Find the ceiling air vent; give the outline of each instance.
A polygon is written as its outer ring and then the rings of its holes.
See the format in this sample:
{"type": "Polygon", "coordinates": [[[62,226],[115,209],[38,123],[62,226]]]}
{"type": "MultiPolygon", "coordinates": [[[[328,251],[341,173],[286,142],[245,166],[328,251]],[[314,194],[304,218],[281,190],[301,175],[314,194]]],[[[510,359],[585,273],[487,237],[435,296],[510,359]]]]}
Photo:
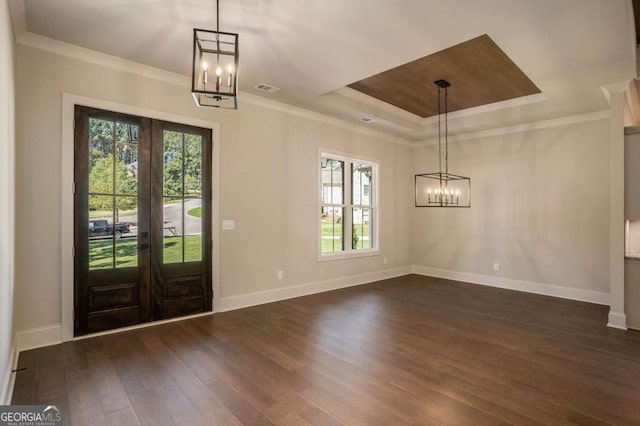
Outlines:
{"type": "Polygon", "coordinates": [[[359,119],[361,122],[369,124],[370,123],[375,122],[375,118],[374,120],[373,118],[364,116],[359,119]]]}
{"type": "Polygon", "coordinates": [[[279,88],[265,83],[261,83],[257,85],[256,84],[255,88],[261,91],[268,93],[274,93],[279,90],[281,89],[279,88]]]}

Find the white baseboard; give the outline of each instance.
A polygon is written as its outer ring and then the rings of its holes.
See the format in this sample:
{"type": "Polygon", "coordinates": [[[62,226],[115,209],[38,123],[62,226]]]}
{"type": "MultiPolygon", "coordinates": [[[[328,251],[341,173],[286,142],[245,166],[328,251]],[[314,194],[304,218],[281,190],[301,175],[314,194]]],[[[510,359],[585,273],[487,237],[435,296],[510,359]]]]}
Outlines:
{"type": "Polygon", "coordinates": [[[608,315],[608,322],[607,326],[613,328],[621,329],[623,330],[627,330],[626,317],[625,313],[610,311],[608,315]]]}
{"type": "Polygon", "coordinates": [[[18,331],[16,334],[17,346],[18,353],[19,352],[57,344],[62,343],[61,334],[61,324],[57,324],[53,325],[18,331]]]}
{"type": "Polygon", "coordinates": [[[14,385],[15,385],[15,373],[12,372],[17,368],[18,358],[17,340],[15,336],[14,336],[12,344],[11,352],[9,360],[2,385],[0,389],[0,405],[10,405],[11,403],[14,385]]]}
{"type": "Polygon", "coordinates": [[[610,302],[610,298],[608,293],[580,289],[540,283],[498,277],[462,272],[453,271],[415,265],[411,268],[413,273],[421,275],[453,280],[494,287],[525,292],[567,299],[592,303],[609,306],[610,302]]]}
{"type": "MultiPolygon", "coordinates": [[[[214,312],[222,312],[311,294],[353,286],[390,278],[411,274],[411,266],[404,267],[322,281],[283,288],[247,294],[214,300],[214,312]]],[[[62,328],[60,324],[18,331],[16,335],[16,347],[17,353],[28,350],[62,343],[62,328]]],[[[211,315],[212,311],[183,317],[132,326],[89,335],[72,339],[76,340],[151,326],[207,315],[211,315]]]]}
{"type": "Polygon", "coordinates": [[[223,312],[298,297],[369,283],[381,280],[393,278],[410,274],[412,269],[410,265],[403,267],[344,277],[292,286],[257,292],[235,296],[220,298],[216,307],[216,312],[223,312]]]}
{"type": "MultiPolygon", "coordinates": [[[[47,326],[25,330],[18,331],[16,336],[18,341],[17,346],[19,352],[62,343],[61,332],[62,328],[61,324],[47,326]]],[[[70,340],[81,340],[111,334],[128,331],[155,326],[172,322],[190,319],[213,314],[213,312],[206,312],[196,314],[151,322],[147,322],[130,326],[94,333],[82,336],[74,337],[70,340]]]]}
{"type": "MultiPolygon", "coordinates": [[[[298,297],[365,284],[381,280],[403,276],[411,273],[519,291],[605,305],[609,305],[609,295],[605,293],[539,283],[446,270],[414,265],[338,278],[234,296],[220,298],[214,302],[214,312],[223,312],[298,297]]],[[[23,351],[61,343],[61,324],[17,331],[15,345],[17,353],[23,351]]],[[[626,319],[624,314],[609,313],[609,326],[626,329],[626,319]]],[[[159,324],[156,322],[130,327],[130,329],[159,324]]],[[[111,332],[124,331],[120,329],[111,332]]],[[[169,321],[184,319],[180,318],[169,321]]],[[[210,313],[196,315],[206,315],[210,313]]]]}

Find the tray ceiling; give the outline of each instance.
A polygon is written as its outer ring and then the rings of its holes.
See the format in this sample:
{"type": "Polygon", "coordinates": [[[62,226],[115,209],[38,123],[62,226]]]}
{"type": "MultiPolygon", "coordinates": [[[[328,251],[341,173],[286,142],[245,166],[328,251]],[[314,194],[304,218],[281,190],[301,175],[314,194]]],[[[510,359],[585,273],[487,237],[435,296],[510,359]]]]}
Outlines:
{"type": "Polygon", "coordinates": [[[437,88],[432,82],[443,79],[452,84],[448,91],[448,108],[451,112],[539,93],[539,89],[497,45],[489,36],[485,34],[443,50],[351,84],[349,87],[424,118],[437,115],[437,88]]]}
{"type": "MultiPolygon", "coordinates": [[[[406,1],[401,6],[387,0],[336,0],[314,1],[286,0],[220,0],[220,29],[240,33],[239,102],[241,111],[251,95],[321,113],[409,142],[426,140],[437,136],[437,120],[429,116],[435,113],[434,80],[444,78],[452,82],[450,111],[467,108],[450,116],[449,131],[453,135],[601,111],[609,108],[601,86],[636,78],[635,33],[631,0],[564,0],[555,2],[528,0],[452,0],[406,1]],[[365,83],[396,69],[407,74],[383,84],[392,95],[402,94],[410,104],[399,109],[397,100],[380,101],[377,94],[365,91],[365,83]],[[262,83],[281,88],[270,95],[254,88],[262,83]],[[422,69],[435,58],[441,63],[433,71],[422,69]],[[348,86],[360,81],[358,91],[348,86]],[[367,125],[360,119],[370,117],[367,125]]],[[[97,62],[118,69],[135,69],[135,65],[116,64],[123,59],[152,67],[187,81],[191,73],[193,27],[211,29],[216,23],[215,0],[164,1],[156,0],[10,0],[11,13],[19,49],[33,48],[97,62]]],[[[188,89],[184,88],[184,99],[192,99],[188,89]]]]}

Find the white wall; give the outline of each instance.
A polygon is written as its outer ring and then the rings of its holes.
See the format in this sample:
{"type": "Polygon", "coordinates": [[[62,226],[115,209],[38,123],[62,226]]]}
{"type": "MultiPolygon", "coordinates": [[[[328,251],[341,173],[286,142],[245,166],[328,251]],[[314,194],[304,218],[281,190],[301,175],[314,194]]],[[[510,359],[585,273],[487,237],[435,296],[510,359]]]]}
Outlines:
{"type": "Polygon", "coordinates": [[[63,92],[221,123],[221,163],[220,219],[236,219],[236,231],[221,231],[219,250],[221,262],[221,297],[230,307],[264,299],[260,292],[286,296],[288,287],[330,281],[340,284],[345,277],[370,277],[384,270],[397,271],[412,264],[429,271],[451,271],[468,274],[461,279],[504,279],[569,289],[563,296],[607,301],[609,290],[609,120],[603,119],[453,143],[450,147],[450,171],[472,177],[472,209],[417,209],[413,207],[413,174],[437,170],[437,145],[412,149],[383,138],[301,114],[265,107],[259,102],[242,101],[238,112],[195,108],[187,88],[21,45],[17,46],[17,99],[16,194],[16,329],[24,330],[61,324],[61,260],[60,253],[61,169],[61,96],[63,92]],[[381,176],[381,256],[318,263],[316,246],[317,152],[318,146],[379,160],[381,176]],[[276,280],[276,270],[284,270],[285,280],[276,280]],[[500,262],[500,272],[493,272],[493,262],[500,262]]]}
{"type": "Polygon", "coordinates": [[[12,364],[13,320],[14,264],[14,143],[14,40],[11,21],[9,16],[8,3],[3,1],[0,5],[0,404],[5,404],[9,386],[12,364]]]}
{"type": "MultiPolygon", "coordinates": [[[[428,268],[466,273],[484,283],[500,282],[509,284],[509,280],[561,287],[549,289],[549,293],[602,298],[605,302],[609,289],[609,123],[607,119],[452,143],[449,147],[450,172],[471,177],[471,209],[415,209],[413,216],[413,264],[428,268]],[[499,262],[500,270],[495,272],[492,265],[499,262]]],[[[422,148],[414,153],[414,172],[437,171],[437,145],[422,148]]]]}
{"type": "Polygon", "coordinates": [[[410,238],[411,200],[410,149],[382,138],[240,100],[238,112],[196,108],[187,88],[135,75],[24,46],[17,45],[17,122],[16,177],[19,190],[16,194],[16,308],[16,325],[19,330],[61,324],[60,200],[61,196],[61,96],[64,92],[221,123],[221,219],[236,219],[236,231],[221,231],[220,251],[221,263],[221,297],[226,298],[298,285],[376,272],[410,265],[410,238]],[[318,263],[316,246],[317,152],[318,145],[379,160],[381,173],[381,256],[318,263]],[[276,270],[284,270],[285,280],[276,280],[276,270]],[[390,263],[383,265],[382,256],[388,257],[390,263]]]}

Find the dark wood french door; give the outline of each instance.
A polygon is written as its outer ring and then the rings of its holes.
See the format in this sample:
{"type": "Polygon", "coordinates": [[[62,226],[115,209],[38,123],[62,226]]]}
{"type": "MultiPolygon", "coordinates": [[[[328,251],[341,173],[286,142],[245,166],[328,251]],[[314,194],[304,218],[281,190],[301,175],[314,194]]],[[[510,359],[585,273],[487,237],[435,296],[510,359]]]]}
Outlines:
{"type": "Polygon", "coordinates": [[[212,145],[211,130],[84,107],[75,106],[75,118],[74,317],[75,336],[152,321],[212,310],[211,250],[211,165],[212,145]]]}

